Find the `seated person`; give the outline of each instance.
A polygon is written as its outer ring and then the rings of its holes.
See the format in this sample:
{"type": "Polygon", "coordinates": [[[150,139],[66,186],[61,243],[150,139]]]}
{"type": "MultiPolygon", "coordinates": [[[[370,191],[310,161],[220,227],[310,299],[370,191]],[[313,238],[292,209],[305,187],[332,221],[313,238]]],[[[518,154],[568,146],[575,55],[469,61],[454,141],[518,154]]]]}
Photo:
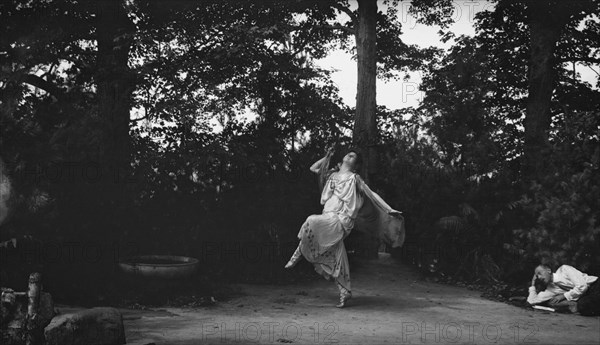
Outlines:
{"type": "Polygon", "coordinates": [[[585,274],[571,266],[567,265],[561,265],[554,274],[549,267],[545,265],[539,265],[535,270],[527,301],[530,305],[545,305],[560,310],[568,310],[584,315],[595,316],[600,315],[600,283],[598,283],[598,277],[585,274]]]}

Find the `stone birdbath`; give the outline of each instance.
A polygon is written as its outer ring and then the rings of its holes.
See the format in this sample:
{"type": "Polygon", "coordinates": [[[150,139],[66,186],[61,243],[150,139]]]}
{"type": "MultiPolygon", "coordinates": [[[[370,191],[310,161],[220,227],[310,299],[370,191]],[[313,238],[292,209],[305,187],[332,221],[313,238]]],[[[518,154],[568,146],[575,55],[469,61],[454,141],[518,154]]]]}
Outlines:
{"type": "Polygon", "coordinates": [[[197,259],[191,257],[167,255],[142,255],[125,259],[118,263],[122,272],[133,278],[146,278],[160,280],[179,280],[191,277],[197,270],[199,263],[197,259]]]}

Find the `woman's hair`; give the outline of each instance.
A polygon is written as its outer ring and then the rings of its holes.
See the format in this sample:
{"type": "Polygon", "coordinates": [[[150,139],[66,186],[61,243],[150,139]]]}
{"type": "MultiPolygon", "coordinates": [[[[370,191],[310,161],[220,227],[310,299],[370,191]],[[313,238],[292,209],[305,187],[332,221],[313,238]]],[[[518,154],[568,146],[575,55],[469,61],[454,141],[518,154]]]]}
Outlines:
{"type": "Polygon", "coordinates": [[[362,159],[362,155],[359,150],[354,148],[349,148],[351,149],[347,150],[346,154],[351,153],[355,153],[356,155],[354,170],[355,172],[359,170],[361,166],[363,161],[362,159]]]}
{"type": "Polygon", "coordinates": [[[355,163],[354,170],[357,171],[359,170],[361,166],[363,161],[362,156],[359,149],[353,148],[342,148],[336,150],[330,161],[328,170],[332,171],[338,171],[344,158],[347,154],[352,152],[356,154],[356,158],[355,163]]]}

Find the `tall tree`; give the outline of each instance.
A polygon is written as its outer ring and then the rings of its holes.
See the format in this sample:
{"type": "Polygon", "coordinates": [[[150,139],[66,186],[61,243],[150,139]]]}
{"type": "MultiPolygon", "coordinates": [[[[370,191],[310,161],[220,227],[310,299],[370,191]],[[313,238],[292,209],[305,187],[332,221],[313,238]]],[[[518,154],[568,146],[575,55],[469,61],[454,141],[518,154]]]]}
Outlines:
{"type": "MultiPolygon", "coordinates": [[[[484,173],[494,171],[509,162],[516,175],[527,165],[524,158],[528,156],[543,162],[553,161],[547,154],[539,158],[544,147],[549,148],[570,117],[575,117],[574,112],[595,112],[598,105],[596,90],[579,76],[573,65],[577,62],[577,71],[586,68],[580,64],[591,64],[600,62],[600,43],[598,39],[598,23],[592,17],[582,21],[585,10],[573,16],[560,32],[558,38],[552,45],[552,55],[544,61],[549,64],[549,74],[540,73],[537,84],[531,76],[533,56],[541,56],[540,49],[532,47],[530,11],[523,2],[501,1],[491,10],[478,13],[475,22],[476,33],[474,37],[455,37],[453,47],[428,67],[421,88],[426,93],[421,108],[429,119],[430,130],[440,144],[446,157],[461,164],[475,164],[477,171],[484,173]],[[549,102],[546,112],[541,117],[529,116],[533,98],[527,92],[533,88],[539,102],[544,98],[549,102]],[[531,140],[526,137],[536,128],[542,143],[539,154],[532,155],[531,140]],[[547,99],[539,96],[539,82],[550,88],[547,99]],[[531,121],[538,127],[532,128],[531,121]]],[[[532,178],[542,176],[541,171],[534,168],[532,178]]],[[[540,112],[535,106],[532,112],[540,112]]],[[[453,34],[446,37],[452,40],[453,34]]]]}
{"type": "Polygon", "coordinates": [[[100,154],[101,160],[101,165],[105,170],[103,174],[106,190],[109,196],[105,200],[120,201],[119,194],[123,192],[126,179],[129,178],[131,146],[129,133],[130,129],[130,113],[132,101],[132,94],[135,88],[134,76],[128,65],[133,35],[135,28],[128,16],[123,0],[103,0],[96,3],[97,65],[95,79],[97,87],[97,94],[98,114],[103,124],[103,142],[100,154]]]}
{"type": "MultiPolygon", "coordinates": [[[[592,19],[581,25],[584,18],[600,11],[600,0],[580,0],[567,2],[558,0],[496,0],[493,10],[477,13],[475,24],[477,28],[480,47],[489,53],[494,61],[490,66],[502,66],[507,72],[494,69],[498,92],[492,101],[498,110],[514,108],[508,117],[510,121],[520,121],[519,108],[525,113],[523,124],[524,130],[521,163],[523,176],[527,179],[537,179],[544,175],[544,162],[548,161],[548,140],[553,115],[557,113],[552,104],[554,92],[558,85],[558,73],[565,62],[599,63],[600,51],[598,45],[598,24],[592,19]],[[522,95],[527,95],[525,106],[521,108],[522,95]],[[527,66],[526,71],[520,66],[527,66]],[[522,74],[526,79],[518,77],[522,74]]],[[[443,0],[417,0],[410,8],[426,22],[448,20],[450,2],[443,0]]]]}
{"type": "Polygon", "coordinates": [[[376,102],[377,54],[377,43],[376,39],[377,19],[377,0],[358,0],[358,25],[355,30],[357,53],[357,84],[356,107],[355,121],[353,131],[353,141],[366,155],[364,161],[366,165],[363,170],[367,179],[376,172],[377,152],[376,147],[377,141],[377,125],[376,114],[377,106],[376,102]]]}
{"type": "MultiPolygon", "coordinates": [[[[340,39],[344,48],[355,55],[357,62],[357,89],[353,131],[353,142],[363,153],[364,163],[361,172],[367,180],[374,176],[377,170],[377,146],[379,142],[377,123],[376,85],[377,77],[386,79],[399,77],[400,73],[419,68],[432,58],[436,49],[430,48],[422,49],[415,45],[408,45],[401,40],[402,26],[398,17],[398,11],[399,1],[385,1],[381,3],[385,11],[379,9],[377,0],[359,0],[357,9],[353,10],[348,1],[335,0],[319,4],[322,17],[316,27],[329,30],[333,29],[339,31],[342,35],[340,39]],[[345,14],[350,18],[345,21],[338,15],[345,14]]],[[[431,22],[440,23],[440,18],[433,18],[431,22]]]]}
{"type": "Polygon", "coordinates": [[[529,81],[527,109],[527,115],[524,122],[525,130],[524,172],[526,177],[534,179],[539,177],[545,172],[543,167],[547,154],[545,150],[547,143],[551,120],[551,113],[550,108],[553,91],[556,85],[556,68],[558,60],[555,56],[556,46],[568,23],[574,21],[578,22],[598,8],[600,2],[591,0],[581,0],[568,2],[555,0],[525,0],[529,21],[530,43],[530,56],[528,77],[529,81]]]}

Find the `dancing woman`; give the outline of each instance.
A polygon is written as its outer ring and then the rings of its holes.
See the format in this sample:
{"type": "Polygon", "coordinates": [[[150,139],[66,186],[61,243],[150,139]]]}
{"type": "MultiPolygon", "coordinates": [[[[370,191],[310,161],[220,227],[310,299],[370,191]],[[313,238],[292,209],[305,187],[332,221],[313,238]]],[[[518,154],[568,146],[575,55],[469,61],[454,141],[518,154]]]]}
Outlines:
{"type": "Polygon", "coordinates": [[[340,303],[336,306],[340,308],[345,306],[346,302],[352,297],[351,290],[348,259],[343,240],[348,236],[357,223],[360,230],[366,232],[374,233],[381,239],[395,247],[401,246],[404,241],[404,223],[400,212],[393,209],[375,193],[371,190],[356,172],[359,166],[361,157],[357,151],[351,150],[344,156],[342,162],[333,169],[328,169],[333,150],[329,149],[324,157],[312,165],[310,170],[320,175],[320,183],[322,190],[320,203],[324,206],[322,214],[309,216],[301,227],[298,236],[300,243],[285,268],[292,268],[303,256],[314,265],[316,271],[327,279],[333,278],[340,292],[340,303]]]}

